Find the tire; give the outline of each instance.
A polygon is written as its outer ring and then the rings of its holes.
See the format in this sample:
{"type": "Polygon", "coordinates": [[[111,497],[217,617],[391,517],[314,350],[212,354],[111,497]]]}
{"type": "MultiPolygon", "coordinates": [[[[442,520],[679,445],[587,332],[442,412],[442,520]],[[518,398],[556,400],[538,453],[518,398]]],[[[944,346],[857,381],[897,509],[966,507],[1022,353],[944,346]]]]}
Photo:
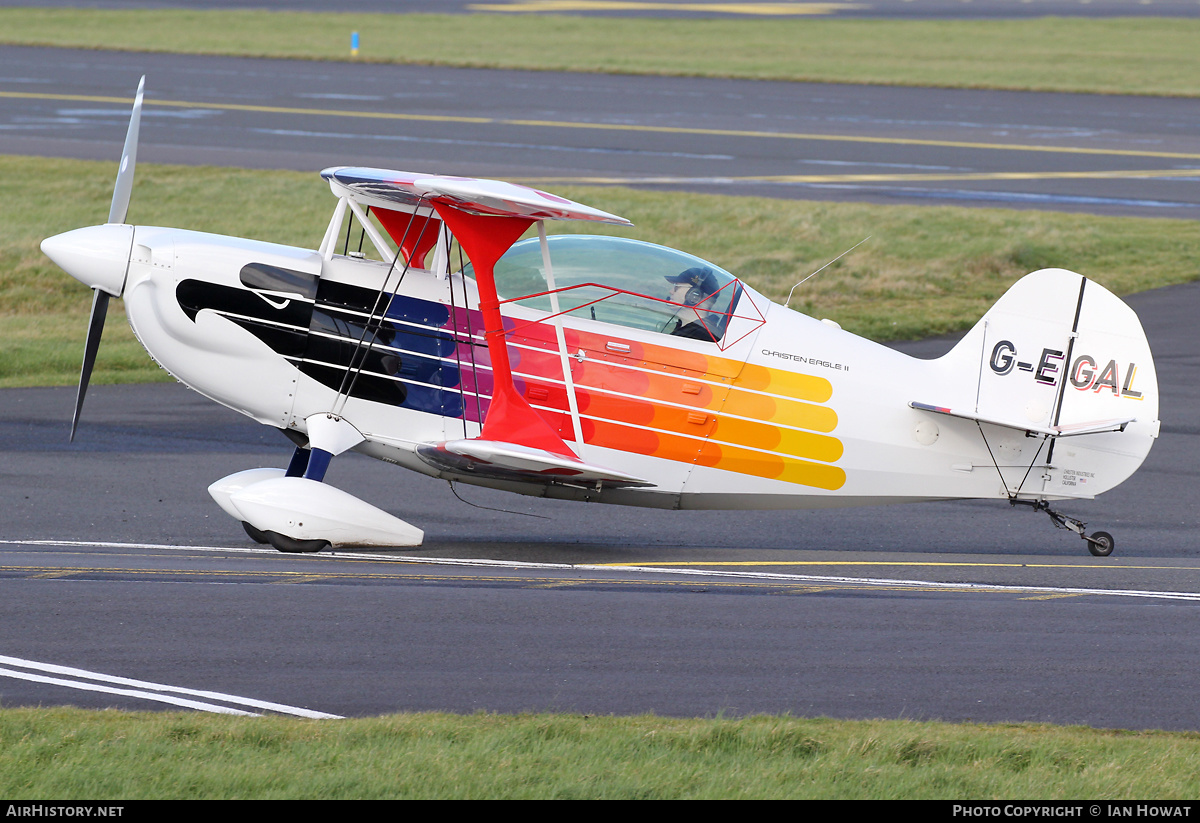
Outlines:
{"type": "Polygon", "coordinates": [[[1105,557],[1110,555],[1115,547],[1115,542],[1111,534],[1103,531],[1097,531],[1087,538],[1088,548],[1091,554],[1098,557],[1105,557]]]}
{"type": "Polygon", "coordinates": [[[313,540],[299,540],[271,531],[262,532],[267,538],[270,544],[280,552],[289,553],[315,553],[331,547],[329,541],[317,539],[313,540]]]}
{"type": "Polygon", "coordinates": [[[269,544],[269,540],[266,533],[254,527],[247,521],[242,521],[243,528],[248,536],[257,543],[262,544],[269,544]]]}

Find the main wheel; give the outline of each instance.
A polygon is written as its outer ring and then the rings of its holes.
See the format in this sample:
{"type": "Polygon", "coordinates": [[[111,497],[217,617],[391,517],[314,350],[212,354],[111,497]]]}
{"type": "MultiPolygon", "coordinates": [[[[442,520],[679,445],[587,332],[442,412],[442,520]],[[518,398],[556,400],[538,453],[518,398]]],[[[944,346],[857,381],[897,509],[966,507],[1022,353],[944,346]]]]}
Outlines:
{"type": "Polygon", "coordinates": [[[315,553],[331,547],[329,541],[317,539],[311,540],[298,540],[273,531],[262,532],[274,548],[281,552],[288,553],[315,553]]]}
{"type": "Polygon", "coordinates": [[[1098,531],[1086,538],[1090,553],[1095,556],[1100,557],[1105,557],[1111,554],[1115,546],[1115,542],[1111,534],[1103,531],[1098,531]]]}
{"type": "Polygon", "coordinates": [[[249,537],[259,544],[269,544],[270,542],[267,536],[263,531],[256,528],[247,521],[242,521],[243,528],[249,537]]]}

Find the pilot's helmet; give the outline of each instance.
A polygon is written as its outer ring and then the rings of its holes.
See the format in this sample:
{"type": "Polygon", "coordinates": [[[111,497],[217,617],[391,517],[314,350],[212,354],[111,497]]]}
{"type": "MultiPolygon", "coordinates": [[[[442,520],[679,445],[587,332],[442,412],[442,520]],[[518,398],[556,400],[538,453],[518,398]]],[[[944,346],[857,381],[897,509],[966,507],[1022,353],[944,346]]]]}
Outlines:
{"type": "Polygon", "coordinates": [[[718,281],[712,270],[704,267],[693,267],[683,271],[676,275],[666,276],[664,279],[673,284],[687,283],[691,288],[685,301],[686,305],[696,305],[718,290],[718,281]]]}

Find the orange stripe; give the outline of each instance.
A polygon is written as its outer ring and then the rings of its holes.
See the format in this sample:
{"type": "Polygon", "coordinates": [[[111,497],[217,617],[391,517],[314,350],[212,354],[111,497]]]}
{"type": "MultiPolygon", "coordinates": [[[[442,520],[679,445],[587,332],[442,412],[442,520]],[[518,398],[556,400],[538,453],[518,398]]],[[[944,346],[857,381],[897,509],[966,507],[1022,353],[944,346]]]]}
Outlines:
{"type": "MultiPolygon", "coordinates": [[[[832,398],[832,384],[825,378],[755,365],[610,336],[567,330],[568,349],[586,349],[586,359],[571,363],[580,412],[590,418],[581,421],[585,442],[597,446],[829,490],[844,486],[845,471],[831,464],[844,454],[840,439],[815,432],[833,432],[838,421],[835,409],[818,405],[832,398]],[[629,346],[628,353],[604,350],[609,341],[629,346]],[[719,383],[736,376],[731,389],[719,383]]],[[[552,377],[562,373],[552,328],[535,324],[514,335],[511,341],[534,347],[519,350],[520,371],[552,377]]],[[[527,396],[534,391],[533,404],[561,411],[541,411],[564,436],[570,435],[565,389],[560,385],[525,378],[527,396]]]]}
{"type": "MultiPolygon", "coordinates": [[[[582,368],[574,374],[576,385],[582,388],[591,388],[638,396],[647,400],[681,404],[701,408],[714,408],[714,388],[707,384],[685,378],[619,368],[585,361],[582,368]]],[[[717,388],[722,395],[724,388],[717,388]]]]}

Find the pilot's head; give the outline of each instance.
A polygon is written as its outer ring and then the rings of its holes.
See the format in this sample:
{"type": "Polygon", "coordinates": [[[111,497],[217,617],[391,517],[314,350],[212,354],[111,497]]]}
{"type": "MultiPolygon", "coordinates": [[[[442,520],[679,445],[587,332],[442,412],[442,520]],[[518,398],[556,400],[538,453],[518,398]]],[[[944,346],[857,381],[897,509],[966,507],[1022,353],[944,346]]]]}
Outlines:
{"type": "Polygon", "coordinates": [[[704,267],[692,267],[676,275],[664,277],[672,286],[669,298],[671,302],[680,303],[689,307],[698,305],[718,290],[717,280],[712,270],[704,267]]]}

